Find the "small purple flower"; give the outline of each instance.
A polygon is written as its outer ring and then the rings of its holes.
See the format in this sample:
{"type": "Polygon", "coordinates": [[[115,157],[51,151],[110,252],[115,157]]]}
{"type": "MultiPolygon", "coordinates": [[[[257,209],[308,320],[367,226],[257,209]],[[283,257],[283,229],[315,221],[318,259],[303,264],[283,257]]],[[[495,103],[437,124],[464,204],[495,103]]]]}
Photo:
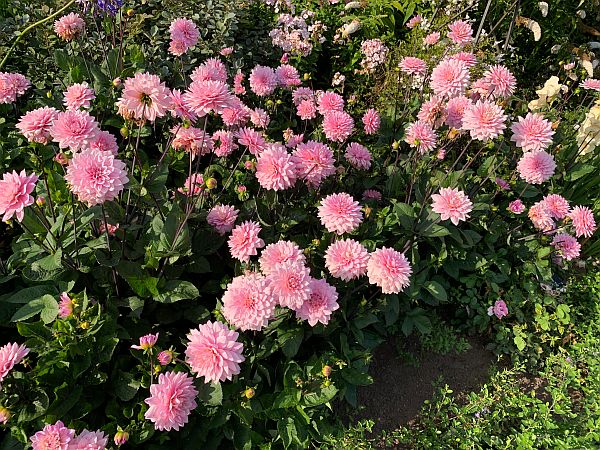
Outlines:
{"type": "Polygon", "coordinates": [[[495,315],[498,319],[502,319],[502,317],[504,317],[508,315],[508,309],[506,303],[502,300],[497,300],[494,305],[489,307],[487,312],[489,316],[495,315]]]}
{"type": "Polygon", "coordinates": [[[501,178],[497,177],[495,180],[496,184],[502,189],[511,191],[510,186],[508,182],[501,178]]]}

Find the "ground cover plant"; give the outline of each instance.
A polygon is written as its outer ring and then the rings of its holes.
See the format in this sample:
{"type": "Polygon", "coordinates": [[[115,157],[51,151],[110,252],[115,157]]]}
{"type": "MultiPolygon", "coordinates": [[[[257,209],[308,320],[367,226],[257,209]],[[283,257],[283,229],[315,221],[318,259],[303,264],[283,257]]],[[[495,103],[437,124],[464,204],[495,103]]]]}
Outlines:
{"type": "Polygon", "coordinates": [[[201,11],[184,1],[161,13],[153,0],[134,5],[118,0],[55,3],[32,23],[16,3],[2,29],[18,25],[17,16],[30,24],[6,49],[0,65],[0,212],[2,219],[0,322],[7,337],[0,350],[0,420],[8,431],[2,446],[70,449],[124,446],[143,448],[305,448],[335,432],[332,402],[357,403],[357,386],[368,384],[371,351],[390,333],[429,332],[432,313],[446,309],[463,328],[489,333],[496,352],[518,354],[531,365],[573,334],[577,312],[553,292],[566,282],[577,261],[597,257],[600,247],[596,232],[598,168],[598,80],[575,70],[580,62],[541,83],[535,94],[520,88],[516,70],[500,62],[491,36],[477,38],[474,24],[460,18],[462,2],[445,11],[445,17],[413,15],[417,3],[299,2],[206,3],[201,11]],[[38,48],[26,45],[26,31],[39,44],[38,48]],[[272,17],[272,30],[259,28],[272,17]]]}

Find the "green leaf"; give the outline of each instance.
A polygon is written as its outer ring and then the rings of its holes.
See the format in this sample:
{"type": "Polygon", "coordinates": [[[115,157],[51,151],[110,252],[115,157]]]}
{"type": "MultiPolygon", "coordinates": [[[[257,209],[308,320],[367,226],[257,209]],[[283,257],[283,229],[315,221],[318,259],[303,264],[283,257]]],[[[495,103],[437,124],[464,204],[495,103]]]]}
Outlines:
{"type": "Polygon", "coordinates": [[[43,295],[42,300],[44,306],[41,312],[41,317],[42,321],[46,324],[53,322],[56,318],[58,314],[59,310],[59,306],[57,300],[51,295],[43,295]]]}
{"type": "Polygon", "coordinates": [[[354,385],[369,385],[373,383],[373,379],[368,373],[360,371],[357,369],[351,367],[341,371],[342,378],[348,382],[354,385]]]}
{"type": "Polygon", "coordinates": [[[133,375],[129,372],[119,370],[115,379],[112,392],[122,401],[128,401],[134,398],[138,391],[141,385],[140,381],[136,380],[133,375]]]}
{"type": "Polygon", "coordinates": [[[303,340],[304,336],[304,331],[302,327],[297,327],[281,332],[280,333],[278,329],[278,341],[282,348],[282,350],[286,357],[290,359],[294,357],[297,353],[303,340]]]}
{"type": "Polygon", "coordinates": [[[450,231],[445,227],[441,225],[436,224],[429,227],[419,234],[423,235],[421,236],[430,237],[441,237],[445,236],[450,235],[450,231]]]}
{"type": "Polygon", "coordinates": [[[397,295],[388,295],[386,298],[386,304],[384,312],[385,320],[386,325],[389,326],[395,323],[399,316],[400,308],[399,299],[397,295]]]}
{"type": "Polygon", "coordinates": [[[165,161],[153,172],[151,176],[144,184],[144,185],[149,193],[160,193],[165,187],[169,172],[169,167],[168,162],[165,161]]]}
{"type": "Polygon", "coordinates": [[[523,351],[525,349],[526,345],[526,343],[524,339],[520,336],[515,336],[513,340],[519,351],[523,351]]]}
{"type": "Polygon", "coordinates": [[[273,402],[272,408],[277,409],[285,409],[293,407],[297,405],[300,401],[302,396],[302,392],[297,389],[287,389],[287,390],[280,392],[273,402]]]}
{"type": "Polygon", "coordinates": [[[445,290],[441,284],[435,281],[431,280],[426,282],[423,287],[432,295],[438,300],[442,302],[447,302],[447,294],[445,290]]]}
{"type": "Polygon", "coordinates": [[[50,285],[39,285],[19,290],[13,294],[9,297],[2,301],[8,303],[28,303],[33,300],[41,297],[47,294],[53,294],[58,295],[58,292],[54,286],[50,285]]]}
{"type": "Polygon", "coordinates": [[[42,312],[45,307],[44,299],[40,298],[32,301],[22,307],[15,313],[11,319],[12,322],[16,322],[28,319],[42,312]]]}
{"type": "Polygon", "coordinates": [[[195,384],[198,391],[198,399],[204,403],[211,406],[218,406],[222,404],[223,400],[223,395],[222,388],[220,383],[205,383],[198,380],[195,384]]]}
{"type": "Polygon", "coordinates": [[[70,69],[70,59],[65,50],[60,49],[56,49],[54,52],[54,59],[56,64],[61,70],[65,71],[69,71],[70,69]]]}
{"type": "Polygon", "coordinates": [[[332,384],[325,387],[320,388],[315,392],[310,392],[302,396],[302,400],[305,405],[309,407],[312,407],[327,403],[333,399],[338,391],[338,389],[332,384]]]}
{"type": "Polygon", "coordinates": [[[154,297],[155,300],[162,303],[173,303],[182,300],[199,298],[199,291],[190,281],[169,280],[161,290],[162,292],[158,295],[154,297]]]}

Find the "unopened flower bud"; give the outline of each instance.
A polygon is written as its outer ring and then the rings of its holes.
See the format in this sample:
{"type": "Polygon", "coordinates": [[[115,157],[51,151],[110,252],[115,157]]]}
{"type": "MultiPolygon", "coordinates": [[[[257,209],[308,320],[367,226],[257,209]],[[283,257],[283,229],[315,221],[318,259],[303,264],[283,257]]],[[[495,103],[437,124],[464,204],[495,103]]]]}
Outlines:
{"type": "Polygon", "coordinates": [[[134,9],[130,8],[128,10],[127,8],[126,14],[127,12],[127,16],[132,17],[135,13],[134,9]]]}
{"type": "Polygon", "coordinates": [[[397,150],[398,149],[400,145],[398,141],[394,141],[392,144],[392,148],[395,150],[397,150]]]}
{"type": "Polygon", "coordinates": [[[306,82],[307,81],[311,79],[311,74],[309,73],[304,73],[303,78],[306,82]]]}
{"type": "Polygon", "coordinates": [[[237,187],[237,191],[240,193],[245,193],[247,190],[246,186],[242,185],[241,185],[237,187]]]}
{"type": "Polygon", "coordinates": [[[332,371],[332,370],[331,366],[327,365],[325,365],[324,367],[323,365],[322,372],[323,376],[328,377],[331,375],[332,371]]]}
{"type": "Polygon", "coordinates": [[[254,161],[246,161],[244,164],[245,168],[248,170],[254,170],[256,166],[254,161]]]}
{"type": "Polygon", "coordinates": [[[112,84],[114,88],[118,88],[122,85],[122,81],[121,78],[117,77],[118,78],[113,79],[112,84]]]}
{"type": "Polygon", "coordinates": [[[114,436],[114,441],[115,445],[120,446],[124,444],[128,441],[129,437],[129,433],[126,431],[119,430],[114,436]]]}
{"type": "Polygon", "coordinates": [[[207,189],[211,190],[217,187],[217,181],[216,179],[211,177],[206,180],[206,185],[207,189]]]}
{"type": "Polygon", "coordinates": [[[65,154],[61,152],[59,152],[53,159],[61,165],[67,165],[69,160],[65,154]]]}
{"type": "Polygon", "coordinates": [[[90,325],[90,322],[88,321],[83,321],[85,322],[81,322],[79,326],[81,329],[85,330],[89,329],[90,325]]]}
{"type": "Polygon", "coordinates": [[[157,356],[157,360],[158,360],[160,365],[165,366],[171,363],[173,359],[173,352],[169,350],[165,350],[160,352],[157,356]]]}
{"type": "Polygon", "coordinates": [[[122,127],[120,130],[120,134],[125,138],[127,138],[129,135],[129,129],[126,127],[122,127]]]}
{"type": "Polygon", "coordinates": [[[52,99],[53,97],[53,92],[51,91],[47,91],[46,95],[48,99],[52,99]]]}
{"type": "Polygon", "coordinates": [[[248,399],[250,399],[254,397],[255,395],[255,390],[252,388],[247,388],[244,392],[244,396],[248,399]]]}
{"type": "Polygon", "coordinates": [[[0,423],[5,424],[7,423],[11,416],[11,414],[9,410],[7,408],[0,406],[0,423]]]}
{"type": "Polygon", "coordinates": [[[46,201],[44,197],[42,196],[38,196],[36,199],[36,205],[39,207],[43,207],[45,205],[46,201]]]}

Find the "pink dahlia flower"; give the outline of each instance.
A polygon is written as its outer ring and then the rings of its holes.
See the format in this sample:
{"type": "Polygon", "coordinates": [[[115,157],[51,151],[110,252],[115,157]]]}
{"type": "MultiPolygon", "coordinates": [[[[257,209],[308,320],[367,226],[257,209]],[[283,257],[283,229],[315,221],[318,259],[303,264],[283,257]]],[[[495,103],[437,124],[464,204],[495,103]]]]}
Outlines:
{"type": "Polygon", "coordinates": [[[553,229],[555,224],[546,207],[545,202],[539,201],[530,207],[528,212],[528,216],[532,222],[535,228],[541,231],[547,232],[553,229]]]}
{"type": "Polygon", "coordinates": [[[207,219],[208,224],[215,228],[219,234],[223,235],[232,230],[239,213],[240,211],[229,205],[216,205],[208,212],[207,219]]]}
{"type": "Polygon", "coordinates": [[[252,70],[249,77],[250,88],[256,95],[262,97],[267,96],[273,93],[278,84],[278,79],[274,70],[269,67],[257,65],[252,70]]]}
{"type": "Polygon", "coordinates": [[[464,96],[458,96],[451,99],[447,102],[446,109],[447,116],[446,117],[446,124],[451,127],[461,131],[462,125],[463,117],[465,110],[473,104],[470,99],[464,96]]]}
{"type": "Polygon", "coordinates": [[[465,66],[469,69],[477,65],[477,58],[473,53],[469,52],[459,52],[446,57],[449,59],[461,61],[465,66]]]}
{"type": "Polygon", "coordinates": [[[267,280],[263,275],[256,273],[250,273],[248,274],[236,277],[228,284],[222,299],[223,306],[222,311],[223,315],[228,322],[235,327],[243,331],[250,330],[259,331],[267,326],[269,320],[274,312],[276,304],[274,299],[269,290],[267,280]]]}
{"type": "Polygon", "coordinates": [[[486,100],[479,100],[474,104],[467,107],[464,112],[462,122],[462,129],[470,132],[471,137],[476,140],[485,141],[497,138],[506,127],[505,122],[507,118],[502,108],[494,103],[486,100]]]}
{"type": "Polygon", "coordinates": [[[173,361],[174,357],[174,352],[169,350],[164,350],[160,352],[159,352],[156,357],[157,360],[161,366],[166,366],[168,365],[173,361]]]}
{"type": "Polygon", "coordinates": [[[311,279],[310,286],[311,293],[309,299],[303,302],[301,306],[295,309],[296,315],[299,319],[307,320],[310,326],[315,326],[318,322],[327,325],[333,312],[340,308],[337,302],[338,294],[335,288],[329,284],[323,279],[311,279]]]}
{"type": "Polygon", "coordinates": [[[217,321],[213,322],[209,321],[207,323],[199,325],[198,329],[192,329],[187,336],[189,340],[185,351],[186,361],[190,366],[192,371],[196,373],[198,377],[203,376],[206,383],[211,382],[216,383],[220,381],[231,380],[233,376],[240,373],[240,364],[245,360],[243,354],[243,344],[237,341],[239,334],[231,330],[224,324],[217,321]]]}
{"type": "Polygon", "coordinates": [[[382,195],[379,191],[371,189],[368,189],[363,192],[363,197],[362,195],[363,200],[370,200],[379,201],[382,199],[382,195]]]}
{"type": "Polygon", "coordinates": [[[158,383],[150,385],[150,397],[145,399],[145,403],[149,405],[149,409],[145,412],[145,418],[153,422],[156,429],[169,431],[173,429],[177,431],[188,422],[188,417],[191,412],[197,405],[195,399],[198,393],[193,384],[193,379],[184,372],[168,372],[159,374],[158,383]]]}
{"type": "Polygon", "coordinates": [[[69,183],[70,190],[77,196],[79,200],[91,206],[112,200],[117,197],[129,180],[128,179],[125,165],[121,160],[117,159],[110,153],[90,149],[86,149],[79,153],[76,153],[69,163],[66,170],[65,180],[69,183]]]}
{"type": "Polygon", "coordinates": [[[556,168],[556,164],[552,156],[544,151],[532,151],[524,154],[519,161],[517,165],[517,170],[521,178],[525,180],[527,183],[536,184],[540,184],[551,178],[554,174],[556,168]]]}
{"type": "Polygon", "coordinates": [[[222,48],[219,52],[220,55],[225,57],[230,56],[233,52],[234,48],[232,47],[224,47],[226,48],[222,48]]]}
{"type": "Polygon", "coordinates": [[[334,160],[333,153],[327,145],[314,141],[307,141],[309,142],[299,144],[293,152],[292,156],[292,160],[294,164],[297,176],[302,179],[305,179],[308,185],[317,188],[324,179],[335,173],[334,160]]]}
{"type": "Polygon", "coordinates": [[[447,114],[443,98],[434,95],[429,99],[422,103],[421,107],[417,115],[418,120],[429,123],[432,127],[436,128],[443,124],[447,114]]]}
{"type": "Polygon", "coordinates": [[[411,76],[424,76],[427,72],[427,66],[426,62],[419,58],[413,57],[405,57],[400,61],[399,66],[401,71],[411,76]]]}
{"type": "Polygon", "coordinates": [[[473,37],[473,30],[470,24],[462,20],[457,20],[448,26],[450,30],[447,35],[453,42],[461,46],[468,44],[472,41],[473,37]]]}
{"type": "Polygon", "coordinates": [[[19,345],[15,343],[8,343],[1,347],[0,348],[0,383],[3,381],[13,368],[13,367],[21,362],[30,351],[25,345],[19,345]]]}
{"type": "Polygon", "coordinates": [[[502,190],[505,190],[510,191],[511,189],[510,184],[505,180],[499,177],[496,177],[495,182],[502,190]]]}
{"type": "Polygon", "coordinates": [[[310,298],[311,291],[310,287],[310,283],[312,279],[308,268],[298,261],[286,261],[273,267],[267,278],[269,285],[270,292],[279,305],[293,309],[301,307],[302,303],[310,298]]]}
{"type": "Polygon", "coordinates": [[[191,152],[194,156],[201,156],[210,153],[213,149],[214,144],[211,136],[202,129],[194,127],[187,127],[178,126],[172,130],[170,130],[176,134],[171,144],[174,149],[179,150],[183,150],[187,152],[191,152]]]}
{"type": "Polygon", "coordinates": [[[160,79],[157,75],[146,73],[137,73],[132,77],[125,79],[122,95],[119,101],[121,106],[127,109],[135,119],[146,119],[152,122],[157,118],[162,117],[172,108],[171,92],[160,79]]]}
{"type": "Polygon", "coordinates": [[[359,203],[353,199],[353,197],[346,193],[335,193],[323,198],[318,209],[318,215],[322,223],[329,232],[334,232],[339,235],[346,233],[351,232],[357,228],[363,220],[363,217],[359,203]]]}
{"type": "Polygon", "coordinates": [[[410,283],[410,276],[412,272],[411,266],[404,254],[390,248],[383,247],[374,251],[370,256],[367,266],[367,273],[370,283],[379,286],[384,294],[394,294],[403,291],[410,283]]]}
{"type": "Polygon", "coordinates": [[[490,316],[495,315],[498,319],[502,319],[504,317],[508,315],[508,309],[506,303],[502,300],[497,300],[494,304],[494,305],[489,307],[488,310],[488,315],[490,316]]]}
{"type": "Polygon", "coordinates": [[[66,427],[63,422],[59,420],[53,425],[46,425],[42,430],[37,432],[32,436],[30,438],[33,450],[67,450],[71,447],[69,445],[75,435],[75,431],[66,427]]]}
{"type": "Polygon", "coordinates": [[[5,222],[15,216],[20,223],[23,220],[25,208],[34,203],[34,199],[31,194],[34,190],[38,178],[36,174],[27,175],[24,169],[19,174],[14,169],[12,173],[4,173],[0,185],[0,214],[4,215],[1,219],[5,222]]]}
{"type": "Polygon", "coordinates": [[[68,444],[68,450],[105,450],[108,442],[108,436],[101,431],[89,431],[86,429],[80,432],[78,436],[74,437],[68,444]]]}
{"type": "Polygon", "coordinates": [[[366,248],[358,242],[352,239],[347,239],[343,240],[338,240],[332,243],[327,249],[325,253],[325,266],[333,277],[338,278],[344,281],[348,281],[363,276],[367,270],[367,265],[369,258],[369,254],[366,248]]]}
{"type": "Polygon", "coordinates": [[[460,221],[464,221],[468,218],[473,206],[472,202],[464,192],[455,188],[441,188],[438,194],[432,194],[433,205],[432,210],[441,215],[441,220],[446,220],[450,219],[454,225],[458,225],[460,221]]]}
{"type": "Polygon", "coordinates": [[[248,147],[248,151],[253,155],[257,156],[261,154],[266,148],[267,144],[264,138],[260,133],[255,130],[251,128],[246,127],[244,128],[240,128],[237,132],[238,144],[248,147]]]}
{"type": "Polygon", "coordinates": [[[520,214],[525,211],[525,207],[521,200],[517,199],[509,203],[508,208],[509,211],[515,214],[520,214]]]}
{"type": "Polygon", "coordinates": [[[58,113],[49,131],[53,138],[53,141],[58,142],[60,149],[69,148],[74,152],[89,147],[90,142],[95,139],[99,131],[99,126],[95,119],[86,111],[66,110],[68,111],[58,113]]]}
{"type": "Polygon", "coordinates": [[[193,71],[190,77],[193,82],[208,81],[218,81],[223,83],[227,83],[228,74],[227,73],[227,69],[224,63],[219,58],[209,58],[193,71]]]}
{"type": "Polygon", "coordinates": [[[303,120],[310,120],[315,118],[317,110],[313,100],[302,100],[297,107],[297,115],[303,120]]]}
{"type": "Polygon", "coordinates": [[[172,107],[171,112],[172,116],[191,121],[191,122],[195,122],[197,118],[196,114],[189,109],[186,105],[183,96],[182,92],[178,89],[173,89],[171,92],[171,98],[170,96],[172,107]]]}
{"type": "Polygon", "coordinates": [[[436,96],[451,98],[461,95],[465,92],[470,80],[470,75],[468,70],[462,62],[457,60],[443,60],[432,70],[430,86],[436,96]]]}
{"type": "Polygon", "coordinates": [[[555,235],[552,242],[552,246],[554,246],[561,257],[568,261],[579,257],[581,248],[581,246],[576,238],[566,233],[560,233],[555,235]]]}
{"type": "Polygon", "coordinates": [[[174,55],[179,56],[186,52],[190,48],[197,44],[200,34],[194,22],[186,18],[178,18],[172,22],[169,29],[171,41],[178,43],[172,47],[184,51],[171,51],[174,55]]]}
{"type": "Polygon", "coordinates": [[[552,137],[554,133],[551,122],[544,119],[542,115],[535,113],[529,113],[524,117],[519,117],[517,122],[513,123],[510,130],[514,133],[510,140],[514,142],[516,146],[521,148],[525,151],[536,151],[545,150],[552,142],[552,137]]]}
{"type": "Polygon", "coordinates": [[[203,117],[211,112],[221,114],[224,110],[230,106],[233,100],[232,96],[226,83],[219,81],[206,80],[208,81],[196,81],[192,82],[183,97],[186,107],[199,117],[203,117]]]}
{"type": "Polygon", "coordinates": [[[353,142],[348,145],[344,155],[346,159],[354,168],[359,169],[366,170],[370,169],[372,160],[372,156],[369,151],[366,147],[360,144],[353,142]]]}
{"type": "Polygon", "coordinates": [[[0,104],[7,104],[14,103],[19,96],[23,95],[30,85],[29,79],[18,73],[12,73],[0,72],[0,104]]]}
{"type": "Polygon", "coordinates": [[[260,269],[264,275],[270,275],[277,266],[284,263],[289,262],[297,263],[301,265],[305,265],[305,257],[299,246],[295,243],[290,241],[281,240],[276,243],[269,244],[262,252],[259,259],[260,269]]]}
{"type": "Polygon", "coordinates": [[[239,95],[244,95],[246,92],[245,86],[244,88],[243,83],[245,76],[242,72],[238,72],[234,77],[234,86],[233,88],[234,94],[239,95]]]}
{"type": "Polygon", "coordinates": [[[206,186],[205,181],[202,174],[198,173],[195,173],[190,176],[188,176],[182,186],[176,190],[181,194],[188,197],[192,197],[196,196],[200,194],[204,191],[206,186]]]}
{"type": "Polygon", "coordinates": [[[79,14],[73,13],[63,16],[54,22],[54,30],[58,36],[67,42],[77,38],[85,28],[85,23],[79,14]]]}
{"type": "Polygon", "coordinates": [[[327,91],[318,96],[317,102],[318,108],[319,113],[324,116],[331,112],[338,111],[343,111],[345,102],[342,96],[334,92],[327,91]]]}
{"type": "Polygon", "coordinates": [[[91,101],[95,99],[96,97],[93,89],[89,87],[87,83],[77,83],[70,86],[67,89],[63,94],[64,98],[63,102],[67,110],[77,110],[81,108],[88,109],[91,105],[91,101]]]}
{"type": "Polygon", "coordinates": [[[332,111],[324,116],[323,125],[323,129],[327,139],[339,142],[343,142],[351,135],[354,128],[354,120],[349,114],[343,111],[332,111]]]}
{"type": "Polygon", "coordinates": [[[155,334],[148,334],[140,337],[139,340],[139,345],[132,345],[131,348],[139,350],[147,350],[151,348],[153,348],[157,341],[159,336],[159,332],[155,334]]]}
{"type": "Polygon", "coordinates": [[[291,65],[283,64],[278,67],[275,72],[278,82],[281,86],[289,87],[300,86],[301,82],[297,69],[291,65]]]}
{"type": "Polygon", "coordinates": [[[116,137],[109,132],[103,130],[99,130],[94,139],[90,141],[89,146],[90,149],[96,150],[104,152],[108,152],[115,156],[117,155],[118,151],[118,146],[116,137]]]}
{"type": "Polygon", "coordinates": [[[0,424],[6,425],[5,424],[7,423],[11,416],[11,414],[9,410],[7,408],[0,406],[0,424]]]}
{"type": "Polygon", "coordinates": [[[256,168],[256,177],[260,185],[265,189],[278,191],[287,189],[293,186],[296,181],[296,176],[295,165],[291,157],[284,145],[278,144],[269,144],[267,148],[258,156],[256,168]]]}
{"type": "Polygon", "coordinates": [[[295,106],[298,106],[301,102],[305,100],[309,100],[316,103],[316,98],[315,94],[313,90],[307,87],[299,87],[292,92],[292,100],[295,106]]]}
{"type": "Polygon", "coordinates": [[[417,121],[409,125],[406,131],[405,141],[412,147],[417,149],[421,155],[429,151],[433,150],[436,146],[437,138],[436,134],[429,123],[421,121],[417,121]]]}
{"type": "Polygon", "coordinates": [[[255,108],[254,110],[250,110],[250,119],[253,125],[258,128],[266,129],[270,122],[270,118],[267,112],[260,108],[255,108]]]}
{"type": "Polygon", "coordinates": [[[581,83],[581,87],[585,89],[591,90],[600,91],[600,80],[591,78],[587,78],[584,82],[581,83]]]}
{"type": "Polygon", "coordinates": [[[261,228],[257,222],[246,221],[233,229],[230,237],[228,241],[231,256],[245,263],[249,262],[250,256],[257,255],[257,249],[264,247],[264,241],[260,238],[258,236],[261,230],[261,228]]]}
{"type": "Polygon", "coordinates": [[[422,21],[422,17],[418,14],[414,16],[406,23],[406,26],[411,29],[419,25],[422,21]]]}
{"type": "Polygon", "coordinates": [[[66,292],[62,292],[60,296],[58,316],[62,319],[68,318],[72,316],[74,308],[74,304],[73,301],[66,292]]]}
{"type": "Polygon", "coordinates": [[[233,132],[224,130],[219,130],[213,133],[212,137],[213,143],[214,141],[213,150],[214,154],[219,157],[225,157],[229,156],[232,152],[239,148],[238,144],[235,141],[233,132]]]}
{"type": "Polygon", "coordinates": [[[578,237],[584,236],[585,237],[591,237],[596,229],[596,224],[592,210],[586,207],[580,206],[576,206],[571,211],[568,216],[572,220],[575,231],[575,235],[578,237]]]}
{"type": "Polygon", "coordinates": [[[551,194],[543,197],[543,202],[549,215],[553,218],[559,220],[563,219],[567,216],[570,211],[570,207],[569,202],[565,198],[558,194],[551,194]]]}
{"type": "Polygon", "coordinates": [[[508,69],[501,65],[494,65],[484,73],[483,81],[488,85],[488,92],[495,97],[509,98],[514,92],[516,87],[516,79],[508,69]]]}
{"type": "Polygon", "coordinates": [[[30,142],[46,144],[50,138],[50,130],[52,125],[58,114],[58,112],[55,108],[49,107],[43,107],[28,112],[22,116],[16,126],[24,137],[30,142]]]}

